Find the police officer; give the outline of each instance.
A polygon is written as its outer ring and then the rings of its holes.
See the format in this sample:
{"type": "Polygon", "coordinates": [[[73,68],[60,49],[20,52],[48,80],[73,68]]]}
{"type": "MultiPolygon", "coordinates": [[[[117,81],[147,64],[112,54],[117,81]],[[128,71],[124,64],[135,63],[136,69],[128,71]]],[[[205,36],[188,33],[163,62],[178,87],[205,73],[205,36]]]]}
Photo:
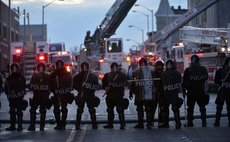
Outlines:
{"type": "Polygon", "coordinates": [[[67,107],[69,96],[70,98],[70,93],[72,90],[72,78],[71,73],[66,70],[64,66],[64,62],[62,60],[58,60],[56,63],[56,69],[51,75],[51,91],[53,92],[54,96],[53,95],[54,110],[53,110],[57,125],[54,129],[61,130],[65,129],[67,116],[68,111],[67,107]]]}
{"type": "Polygon", "coordinates": [[[186,68],[184,72],[183,81],[183,87],[186,92],[187,90],[187,107],[188,105],[187,112],[187,116],[188,120],[187,127],[193,127],[193,116],[195,103],[197,102],[198,105],[200,109],[202,123],[202,127],[206,127],[207,126],[206,117],[206,109],[205,107],[207,104],[205,92],[205,82],[208,78],[208,73],[206,68],[200,65],[199,61],[199,57],[197,55],[193,55],[191,58],[191,63],[190,67],[186,68]]]}
{"type": "Polygon", "coordinates": [[[216,105],[216,117],[214,125],[215,127],[219,127],[220,125],[220,119],[224,103],[226,100],[228,120],[229,120],[228,126],[230,127],[230,98],[229,94],[230,90],[230,57],[226,57],[222,68],[218,69],[215,76],[214,81],[219,87],[217,97],[215,101],[216,105]]]}
{"type": "Polygon", "coordinates": [[[33,97],[30,101],[30,107],[31,105],[30,112],[30,125],[28,129],[28,131],[35,131],[36,112],[37,109],[40,105],[40,131],[44,131],[45,122],[46,114],[46,109],[48,105],[49,101],[50,87],[50,77],[46,72],[45,74],[46,66],[44,63],[38,63],[37,65],[37,69],[38,73],[34,74],[32,77],[30,84],[30,88],[33,92],[33,97]]]}
{"type": "Polygon", "coordinates": [[[7,129],[6,127],[6,131],[15,131],[16,129],[15,124],[18,123],[17,131],[22,131],[23,129],[22,125],[23,119],[23,110],[22,112],[23,100],[25,94],[26,94],[25,90],[26,86],[26,82],[24,76],[22,76],[20,72],[19,73],[20,68],[18,64],[13,62],[10,68],[11,69],[11,73],[6,79],[4,89],[6,94],[9,101],[9,105],[10,109],[9,113],[10,115],[10,124],[11,124],[7,129]]]}
{"type": "Polygon", "coordinates": [[[181,128],[180,113],[179,109],[181,105],[177,103],[179,99],[178,94],[181,88],[181,83],[182,79],[181,75],[176,69],[176,68],[175,64],[173,60],[168,60],[166,63],[166,71],[163,72],[161,78],[164,89],[163,102],[163,107],[162,114],[163,124],[158,127],[161,128],[169,128],[169,107],[171,103],[172,107],[171,108],[174,114],[175,121],[176,125],[176,129],[180,129],[181,128]]]}
{"type": "Polygon", "coordinates": [[[154,116],[156,111],[157,105],[158,103],[158,110],[159,108],[158,117],[158,124],[161,124],[162,122],[162,114],[163,98],[164,90],[161,79],[162,74],[164,70],[164,62],[161,60],[157,60],[155,64],[154,75],[154,83],[156,90],[156,97],[154,105],[153,116],[153,123],[154,121],[154,116]]]}
{"type": "Polygon", "coordinates": [[[133,79],[134,79],[134,81],[131,86],[130,90],[130,94],[129,98],[132,99],[133,97],[133,92],[135,95],[135,105],[138,107],[136,107],[138,119],[138,124],[135,125],[134,128],[139,129],[143,129],[144,127],[144,120],[143,122],[144,116],[144,109],[146,113],[147,122],[146,127],[147,125],[147,129],[151,129],[153,125],[153,115],[154,101],[156,98],[155,94],[154,81],[153,82],[154,74],[152,69],[148,66],[147,65],[147,61],[144,57],[139,60],[139,64],[140,68],[135,71],[133,79]]]}
{"type": "Polygon", "coordinates": [[[110,66],[111,72],[105,74],[104,78],[102,80],[102,86],[104,90],[105,88],[106,94],[106,101],[108,117],[108,124],[103,127],[109,129],[113,128],[114,114],[114,107],[116,107],[116,110],[118,114],[120,122],[120,129],[125,129],[125,124],[124,107],[122,103],[122,102],[124,95],[124,89],[126,85],[127,79],[127,78],[126,74],[120,71],[119,70],[119,65],[115,62],[113,62],[110,66]]]}
{"type": "Polygon", "coordinates": [[[87,62],[83,62],[81,65],[81,72],[74,76],[73,81],[73,88],[78,91],[77,102],[77,106],[78,104],[76,119],[75,128],[76,130],[80,129],[80,126],[82,114],[84,110],[85,103],[87,104],[88,110],[90,114],[92,123],[92,129],[97,129],[98,127],[96,118],[95,101],[95,91],[99,89],[99,85],[98,78],[95,74],[91,73],[89,69],[89,65],[87,62]]]}

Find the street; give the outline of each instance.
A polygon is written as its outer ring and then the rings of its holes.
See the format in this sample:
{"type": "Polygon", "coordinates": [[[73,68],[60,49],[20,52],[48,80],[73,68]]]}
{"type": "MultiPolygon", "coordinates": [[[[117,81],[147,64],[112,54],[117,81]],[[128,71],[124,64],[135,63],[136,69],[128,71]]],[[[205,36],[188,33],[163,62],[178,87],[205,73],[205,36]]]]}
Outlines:
{"type": "MultiPolygon", "coordinates": [[[[104,129],[103,126],[106,122],[107,118],[106,105],[103,97],[104,91],[100,90],[95,93],[101,98],[101,103],[97,109],[97,119],[99,123],[98,130],[92,130],[91,125],[90,119],[88,111],[86,106],[83,115],[81,129],[79,130],[75,130],[75,124],[74,126],[76,111],[76,107],[75,103],[68,106],[69,110],[68,114],[66,130],[62,131],[58,131],[53,129],[55,127],[53,114],[52,109],[47,111],[47,121],[44,132],[39,131],[39,124],[36,124],[37,128],[35,132],[31,132],[27,131],[29,120],[29,109],[28,107],[24,113],[24,125],[23,123],[24,130],[21,132],[9,132],[5,131],[5,127],[9,126],[8,102],[5,95],[3,93],[1,96],[2,107],[0,113],[0,121],[2,125],[0,135],[0,141],[8,142],[21,141],[27,141],[31,142],[42,141],[52,141],[69,142],[73,141],[80,142],[89,142],[93,141],[97,142],[112,141],[110,142],[125,141],[133,141],[137,142],[144,141],[160,141],[164,142],[171,141],[180,142],[178,141],[186,142],[197,141],[195,142],[210,141],[219,141],[224,142],[230,141],[230,136],[226,134],[230,132],[230,127],[227,127],[228,123],[226,115],[226,109],[224,108],[223,114],[224,114],[221,120],[221,127],[217,128],[213,127],[215,110],[215,106],[214,102],[215,98],[215,94],[210,94],[210,102],[207,108],[207,112],[208,118],[207,120],[208,124],[208,128],[202,128],[200,119],[194,119],[194,128],[189,128],[183,127],[179,130],[175,130],[175,122],[170,120],[170,128],[164,129],[157,128],[157,121],[156,119],[153,130],[143,129],[138,130],[133,128],[137,120],[136,112],[135,107],[132,100],[130,103],[129,108],[125,111],[126,117],[126,130],[120,130],[117,116],[116,111],[115,124],[114,129],[104,129]]],[[[185,124],[184,117],[184,105],[181,108],[181,115],[182,123],[185,124]]],[[[196,106],[195,114],[196,118],[200,117],[199,116],[199,111],[196,106]]],[[[31,97],[32,94],[29,92],[26,97],[27,99],[31,97]]],[[[173,114],[170,109],[170,117],[173,121],[173,114]]],[[[126,88],[125,97],[128,97],[128,91],[126,88]]],[[[39,112],[37,115],[37,120],[39,120],[39,112]]]]}

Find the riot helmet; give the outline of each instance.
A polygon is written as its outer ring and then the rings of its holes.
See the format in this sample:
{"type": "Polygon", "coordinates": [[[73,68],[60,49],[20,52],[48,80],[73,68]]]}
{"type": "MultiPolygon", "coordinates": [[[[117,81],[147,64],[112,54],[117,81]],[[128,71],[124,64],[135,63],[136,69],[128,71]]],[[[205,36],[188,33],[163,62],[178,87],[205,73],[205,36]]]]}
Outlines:
{"type": "Polygon", "coordinates": [[[14,62],[13,64],[12,62],[11,69],[12,74],[13,73],[18,72],[20,67],[19,68],[19,64],[14,62]]]}
{"type": "Polygon", "coordinates": [[[111,71],[113,72],[117,72],[119,69],[119,65],[115,62],[113,62],[110,66],[111,71]]]}
{"type": "Polygon", "coordinates": [[[143,67],[141,66],[147,66],[147,60],[145,58],[141,58],[139,61],[139,66],[143,67]]]}
{"type": "Polygon", "coordinates": [[[56,60],[56,69],[63,69],[64,67],[64,63],[60,58],[57,62],[56,60]]]}
{"type": "Polygon", "coordinates": [[[41,62],[37,64],[37,71],[40,72],[44,72],[46,68],[46,67],[45,63],[44,63],[41,62]]]}
{"type": "Polygon", "coordinates": [[[192,55],[191,59],[191,63],[195,63],[195,64],[199,63],[199,57],[196,55],[192,55]]]}
{"type": "Polygon", "coordinates": [[[155,69],[160,72],[163,71],[164,65],[164,64],[163,60],[157,60],[155,64],[155,69]]]}
{"type": "Polygon", "coordinates": [[[81,70],[84,72],[89,71],[89,64],[87,62],[83,62],[81,65],[81,70]]]}
{"type": "Polygon", "coordinates": [[[171,59],[169,59],[166,63],[166,68],[167,70],[171,69],[175,69],[175,62],[171,59]]]}

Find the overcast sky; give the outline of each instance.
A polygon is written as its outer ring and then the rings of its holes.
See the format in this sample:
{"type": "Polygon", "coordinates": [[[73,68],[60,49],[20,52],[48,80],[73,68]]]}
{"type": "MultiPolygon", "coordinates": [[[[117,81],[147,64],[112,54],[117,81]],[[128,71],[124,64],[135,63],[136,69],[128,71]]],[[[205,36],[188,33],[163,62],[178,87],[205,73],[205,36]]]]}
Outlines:
{"type": "MultiPolygon", "coordinates": [[[[68,0],[60,1],[56,0],[56,1],[45,8],[45,23],[48,27],[48,39],[51,42],[65,42],[67,49],[70,49],[74,47],[79,47],[84,41],[85,34],[87,30],[90,30],[92,35],[96,28],[101,22],[109,9],[116,0],[68,0]]],[[[151,13],[148,11],[140,7],[133,7],[127,16],[117,30],[116,33],[113,37],[121,37],[124,41],[125,51],[128,52],[129,48],[137,43],[130,41],[126,41],[127,38],[140,42],[142,38],[140,30],[133,28],[127,27],[130,25],[134,25],[144,29],[145,33],[147,30],[147,18],[143,14],[131,12],[134,10],[142,11],[143,13],[147,14],[151,17],[151,13]]],[[[30,15],[30,24],[42,24],[42,7],[53,0],[11,0],[12,4],[12,8],[20,7],[20,11],[26,10],[30,15]]],[[[155,13],[159,6],[160,0],[137,0],[137,4],[143,5],[149,8],[149,9],[153,9],[154,13],[155,13]]],[[[183,8],[187,8],[187,0],[169,0],[170,5],[176,7],[180,4],[183,8]]],[[[8,5],[8,0],[1,0],[4,2],[8,5]]],[[[21,17],[21,23],[23,23],[23,18],[21,17]]],[[[151,28],[151,18],[150,19],[150,30],[151,28]]],[[[153,26],[156,28],[156,25],[153,26]]],[[[145,37],[146,40],[146,34],[145,37]]]]}

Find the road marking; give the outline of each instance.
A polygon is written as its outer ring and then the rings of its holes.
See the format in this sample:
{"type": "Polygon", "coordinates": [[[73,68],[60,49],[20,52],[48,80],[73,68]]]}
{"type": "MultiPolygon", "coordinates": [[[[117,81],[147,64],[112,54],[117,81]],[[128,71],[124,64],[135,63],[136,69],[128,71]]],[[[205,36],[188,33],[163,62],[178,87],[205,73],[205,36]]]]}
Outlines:
{"type": "Polygon", "coordinates": [[[83,125],[83,127],[81,131],[81,134],[80,134],[78,142],[83,142],[84,136],[85,138],[87,128],[87,124],[85,125],[83,125]]]}
{"type": "Polygon", "coordinates": [[[67,142],[73,142],[75,137],[78,131],[79,133],[80,131],[80,135],[79,138],[77,142],[83,142],[83,140],[85,136],[87,128],[87,123],[85,126],[84,124],[80,130],[75,130],[75,128],[73,128],[69,136],[66,141],[67,142]]]}

